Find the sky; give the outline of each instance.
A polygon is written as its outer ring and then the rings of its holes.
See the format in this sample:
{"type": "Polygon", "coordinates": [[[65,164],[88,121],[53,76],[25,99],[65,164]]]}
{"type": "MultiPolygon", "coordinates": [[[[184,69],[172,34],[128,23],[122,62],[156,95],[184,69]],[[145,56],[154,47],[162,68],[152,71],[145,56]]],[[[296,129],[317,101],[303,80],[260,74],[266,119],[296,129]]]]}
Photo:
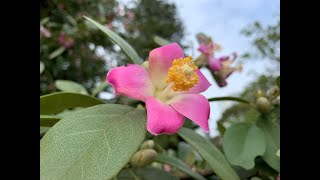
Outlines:
{"type": "MultiPolygon", "coordinates": [[[[222,51],[215,55],[228,55],[235,51],[240,55],[253,49],[248,38],[240,34],[241,30],[248,25],[257,20],[261,22],[264,25],[275,24],[280,14],[280,0],[168,0],[168,2],[175,3],[177,8],[178,17],[182,20],[185,28],[186,35],[184,39],[185,44],[193,45],[194,46],[193,50],[186,51],[185,54],[196,57],[200,54],[196,49],[198,45],[195,36],[197,33],[202,32],[212,37],[214,41],[222,46],[222,51]]],[[[240,73],[237,72],[233,74],[227,79],[228,85],[223,88],[218,87],[214,81],[210,73],[207,69],[200,69],[212,85],[207,91],[202,94],[208,98],[226,96],[236,96],[251,82],[255,79],[256,75],[265,73],[267,67],[272,67],[272,64],[266,60],[260,59],[256,61],[249,61],[244,62],[243,71],[240,73]]],[[[220,118],[222,113],[226,108],[231,106],[233,102],[223,101],[219,102],[210,102],[210,116],[209,121],[210,135],[213,136],[219,135],[216,129],[216,121],[220,118]]],[[[131,0],[120,0],[125,3],[131,0]]]]}
{"type": "MultiPolygon", "coordinates": [[[[175,3],[178,11],[178,15],[182,20],[185,27],[186,36],[185,37],[185,43],[194,44],[193,57],[197,57],[200,53],[196,49],[198,45],[195,36],[197,33],[202,32],[212,37],[214,41],[222,46],[222,51],[216,56],[230,54],[235,51],[240,55],[253,49],[248,38],[240,34],[240,31],[249,24],[257,20],[261,22],[263,25],[274,24],[277,20],[280,13],[280,0],[195,0],[169,0],[169,2],[175,3]]],[[[236,96],[251,82],[256,78],[255,74],[261,74],[265,73],[267,67],[272,67],[269,61],[261,59],[256,61],[249,61],[244,62],[243,71],[240,73],[237,72],[233,74],[227,79],[228,85],[223,88],[218,87],[207,69],[200,69],[204,74],[212,85],[207,91],[202,94],[208,98],[226,96],[236,96]]],[[[216,127],[216,122],[221,116],[224,109],[231,106],[233,102],[222,101],[218,102],[211,102],[210,105],[211,112],[209,121],[210,135],[214,136],[218,134],[216,127]]],[[[192,50],[191,50],[185,54],[192,54],[192,50]]]]}

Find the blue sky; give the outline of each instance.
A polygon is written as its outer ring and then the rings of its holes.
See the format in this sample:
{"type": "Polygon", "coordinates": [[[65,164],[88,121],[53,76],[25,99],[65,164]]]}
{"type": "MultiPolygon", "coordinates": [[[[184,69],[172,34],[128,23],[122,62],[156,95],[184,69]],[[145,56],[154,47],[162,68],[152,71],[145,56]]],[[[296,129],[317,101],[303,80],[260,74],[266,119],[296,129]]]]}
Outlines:
{"type": "MultiPolygon", "coordinates": [[[[208,35],[212,36],[213,40],[220,44],[223,47],[221,53],[217,53],[217,56],[224,54],[229,54],[235,51],[239,54],[252,50],[249,39],[246,37],[240,34],[241,29],[254,21],[259,20],[263,25],[273,24],[277,21],[277,17],[280,13],[280,0],[196,0],[170,0],[168,1],[176,4],[178,11],[178,15],[184,23],[186,35],[185,39],[185,43],[194,45],[194,49],[185,53],[190,54],[195,53],[192,55],[196,58],[199,54],[196,49],[198,45],[195,36],[198,32],[202,32],[208,35]]],[[[265,73],[265,67],[272,67],[272,64],[265,60],[261,60],[257,61],[245,62],[243,71],[240,73],[234,73],[227,79],[228,85],[223,88],[219,88],[215,83],[208,70],[203,68],[202,71],[211,83],[212,85],[207,91],[202,94],[209,98],[211,97],[228,96],[237,96],[249,83],[253,81],[255,76],[252,72],[259,74],[265,73]]],[[[213,136],[217,135],[216,126],[216,122],[220,117],[224,109],[232,105],[232,102],[214,102],[210,103],[211,113],[209,122],[210,126],[210,134],[213,136]]]]}
{"type": "MultiPolygon", "coordinates": [[[[252,50],[249,39],[239,33],[247,25],[257,20],[261,22],[263,25],[274,24],[277,20],[280,13],[280,0],[168,0],[168,1],[176,4],[179,16],[183,22],[186,34],[184,42],[189,45],[193,44],[194,48],[184,53],[197,57],[199,54],[196,49],[198,45],[195,36],[198,32],[202,32],[212,37],[215,42],[219,43],[222,47],[221,53],[217,53],[217,56],[230,54],[235,51],[239,54],[252,50]]],[[[243,70],[241,73],[234,73],[227,79],[228,85],[223,88],[219,88],[215,83],[208,70],[206,69],[200,69],[211,83],[212,85],[207,91],[202,94],[209,98],[211,97],[228,96],[237,96],[249,83],[253,81],[255,76],[252,72],[256,74],[261,74],[265,73],[267,67],[274,67],[267,61],[262,59],[257,61],[245,62],[243,70]]],[[[216,126],[216,122],[220,117],[223,111],[233,103],[225,101],[223,102],[214,102],[210,103],[211,113],[209,121],[210,133],[211,137],[217,135],[216,126]]],[[[121,0],[122,3],[130,2],[130,0],[121,0]]]]}

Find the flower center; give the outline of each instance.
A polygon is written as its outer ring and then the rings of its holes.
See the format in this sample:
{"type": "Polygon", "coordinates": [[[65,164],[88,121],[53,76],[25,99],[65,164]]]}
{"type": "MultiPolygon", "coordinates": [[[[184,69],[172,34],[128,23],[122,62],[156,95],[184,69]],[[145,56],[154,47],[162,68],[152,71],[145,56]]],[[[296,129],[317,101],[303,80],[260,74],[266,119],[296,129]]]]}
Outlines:
{"type": "Polygon", "coordinates": [[[196,70],[199,68],[191,61],[193,57],[189,56],[185,58],[180,58],[173,61],[172,65],[169,69],[168,73],[168,77],[166,81],[166,83],[170,83],[172,84],[171,88],[175,91],[186,91],[193,87],[196,84],[198,84],[198,76],[196,72],[196,70]]]}

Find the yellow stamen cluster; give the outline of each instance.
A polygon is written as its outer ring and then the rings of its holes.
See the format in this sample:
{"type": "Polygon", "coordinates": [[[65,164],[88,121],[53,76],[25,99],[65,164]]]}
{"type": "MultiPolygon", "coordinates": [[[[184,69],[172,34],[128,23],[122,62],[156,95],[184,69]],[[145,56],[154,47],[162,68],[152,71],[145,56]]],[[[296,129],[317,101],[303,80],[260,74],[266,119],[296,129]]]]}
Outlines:
{"type": "Polygon", "coordinates": [[[172,87],[171,88],[175,91],[186,91],[193,87],[196,84],[198,84],[198,76],[196,72],[198,68],[192,61],[191,62],[192,58],[190,55],[189,57],[177,59],[172,62],[172,66],[169,69],[168,73],[168,77],[166,81],[168,83],[173,83],[172,87]]]}

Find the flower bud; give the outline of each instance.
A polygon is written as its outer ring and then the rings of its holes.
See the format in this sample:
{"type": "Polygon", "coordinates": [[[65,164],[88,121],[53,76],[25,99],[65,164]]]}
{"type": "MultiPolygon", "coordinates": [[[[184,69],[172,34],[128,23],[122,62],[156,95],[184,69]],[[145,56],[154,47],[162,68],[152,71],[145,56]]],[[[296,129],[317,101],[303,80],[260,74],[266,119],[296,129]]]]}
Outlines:
{"type": "Polygon", "coordinates": [[[280,105],[280,96],[279,96],[273,100],[272,103],[274,105],[280,105]]]}
{"type": "Polygon", "coordinates": [[[257,109],[262,113],[267,113],[270,109],[271,111],[271,107],[272,107],[270,102],[267,98],[263,97],[259,97],[256,102],[257,109]]]}
{"type": "Polygon", "coordinates": [[[278,86],[275,86],[273,87],[266,92],[267,97],[271,99],[273,99],[277,97],[280,93],[280,90],[278,86]]]}
{"type": "Polygon", "coordinates": [[[149,165],[154,161],[157,153],[155,150],[151,149],[144,149],[140,150],[133,155],[130,161],[130,164],[134,167],[141,167],[149,165]]]}
{"type": "Polygon", "coordinates": [[[263,91],[260,90],[260,89],[255,93],[255,95],[257,98],[265,96],[264,95],[263,91]]]}
{"type": "Polygon", "coordinates": [[[276,154],[280,159],[280,149],[279,149],[276,154]]]}
{"type": "Polygon", "coordinates": [[[144,61],[142,64],[142,67],[147,70],[148,70],[148,61],[144,61]]]}
{"type": "Polygon", "coordinates": [[[153,140],[149,140],[145,141],[140,147],[140,150],[145,149],[153,149],[155,144],[153,140]]]}

